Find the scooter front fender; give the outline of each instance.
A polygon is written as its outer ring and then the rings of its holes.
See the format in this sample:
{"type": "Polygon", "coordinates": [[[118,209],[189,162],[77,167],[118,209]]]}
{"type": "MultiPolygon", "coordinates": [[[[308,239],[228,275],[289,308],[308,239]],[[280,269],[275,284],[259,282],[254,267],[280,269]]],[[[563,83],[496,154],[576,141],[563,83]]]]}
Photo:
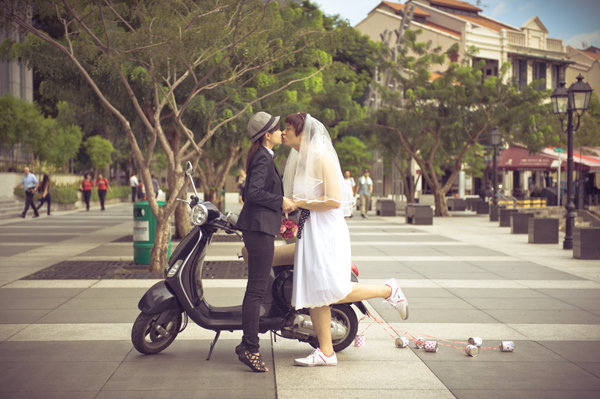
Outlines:
{"type": "Polygon", "coordinates": [[[155,284],[143,295],[138,304],[138,308],[145,314],[152,314],[164,312],[164,311],[174,309],[182,309],[173,293],[164,281],[160,281],[155,284]]]}

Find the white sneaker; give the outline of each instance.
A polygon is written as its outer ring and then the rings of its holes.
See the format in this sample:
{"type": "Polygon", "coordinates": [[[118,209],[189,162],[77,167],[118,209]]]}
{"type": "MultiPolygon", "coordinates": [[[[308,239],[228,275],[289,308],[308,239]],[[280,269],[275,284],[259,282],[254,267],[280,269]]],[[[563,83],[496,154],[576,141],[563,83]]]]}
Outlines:
{"type": "Polygon", "coordinates": [[[337,366],[337,358],[335,352],[330,356],[326,356],[321,352],[320,348],[316,348],[312,353],[312,354],[304,358],[299,358],[294,360],[294,364],[300,366],[308,367],[319,366],[337,366]]]}
{"type": "Polygon", "coordinates": [[[405,320],[408,318],[408,304],[407,300],[398,284],[397,280],[393,278],[389,280],[384,284],[391,288],[391,293],[389,297],[385,299],[385,300],[397,309],[402,319],[405,320]]]}

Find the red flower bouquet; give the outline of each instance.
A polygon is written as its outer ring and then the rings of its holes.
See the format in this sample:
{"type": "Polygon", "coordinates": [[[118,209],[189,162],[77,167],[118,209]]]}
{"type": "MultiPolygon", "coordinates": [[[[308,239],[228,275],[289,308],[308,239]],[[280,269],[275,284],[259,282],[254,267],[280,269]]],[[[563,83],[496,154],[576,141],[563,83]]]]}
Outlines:
{"type": "Polygon", "coordinates": [[[298,227],[296,223],[292,220],[287,218],[282,220],[282,223],[280,229],[280,234],[283,238],[287,240],[292,239],[296,237],[298,231],[298,227]]]}

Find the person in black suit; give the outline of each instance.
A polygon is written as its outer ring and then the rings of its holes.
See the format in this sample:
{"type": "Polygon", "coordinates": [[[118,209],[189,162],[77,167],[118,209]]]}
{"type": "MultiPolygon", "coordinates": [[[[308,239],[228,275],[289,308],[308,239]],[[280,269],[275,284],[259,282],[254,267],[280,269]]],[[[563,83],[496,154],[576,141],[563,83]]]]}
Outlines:
{"type": "Polygon", "coordinates": [[[274,238],[280,231],[282,212],[292,212],[295,208],[294,202],[283,196],[282,178],[274,163],[273,147],[282,143],[282,133],[279,127],[279,116],[275,117],[265,112],[259,112],[252,116],[248,124],[247,133],[253,143],[248,152],[246,164],[247,177],[242,196],[244,204],[236,225],[243,231],[243,240],[248,252],[248,281],[242,307],[243,336],[241,344],[236,347],[236,352],[240,361],[249,366],[253,371],[260,372],[268,371],[259,352],[259,314],[260,306],[265,294],[274,252],[274,238]]]}

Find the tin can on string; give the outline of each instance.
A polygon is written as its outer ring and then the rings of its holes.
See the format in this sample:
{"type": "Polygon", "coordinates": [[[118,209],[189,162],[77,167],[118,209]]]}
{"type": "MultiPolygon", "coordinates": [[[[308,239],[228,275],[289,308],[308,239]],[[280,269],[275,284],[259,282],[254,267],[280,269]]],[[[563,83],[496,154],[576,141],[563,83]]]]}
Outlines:
{"type": "Polygon", "coordinates": [[[479,347],[475,345],[471,344],[470,344],[465,347],[465,353],[469,356],[474,357],[478,356],[479,352],[479,347]]]}
{"type": "Polygon", "coordinates": [[[361,347],[365,345],[365,336],[363,335],[356,335],[355,339],[354,340],[354,346],[357,347],[361,347]]]}
{"type": "Polygon", "coordinates": [[[396,338],[395,342],[395,346],[398,348],[405,348],[409,346],[409,340],[405,337],[399,337],[401,338],[396,338]]]}
{"type": "Polygon", "coordinates": [[[514,350],[514,342],[512,341],[501,341],[500,347],[500,351],[505,352],[513,352],[514,350]]]}
{"type": "Polygon", "coordinates": [[[424,344],[424,348],[426,352],[437,352],[438,350],[438,345],[437,341],[425,341],[424,344]]]}
{"type": "Polygon", "coordinates": [[[415,343],[415,348],[418,349],[422,349],[424,346],[425,341],[424,340],[422,337],[417,337],[415,343]]]}
{"type": "Polygon", "coordinates": [[[471,345],[478,346],[476,347],[481,347],[483,342],[481,337],[471,337],[469,338],[468,339],[468,343],[471,345]]]}

